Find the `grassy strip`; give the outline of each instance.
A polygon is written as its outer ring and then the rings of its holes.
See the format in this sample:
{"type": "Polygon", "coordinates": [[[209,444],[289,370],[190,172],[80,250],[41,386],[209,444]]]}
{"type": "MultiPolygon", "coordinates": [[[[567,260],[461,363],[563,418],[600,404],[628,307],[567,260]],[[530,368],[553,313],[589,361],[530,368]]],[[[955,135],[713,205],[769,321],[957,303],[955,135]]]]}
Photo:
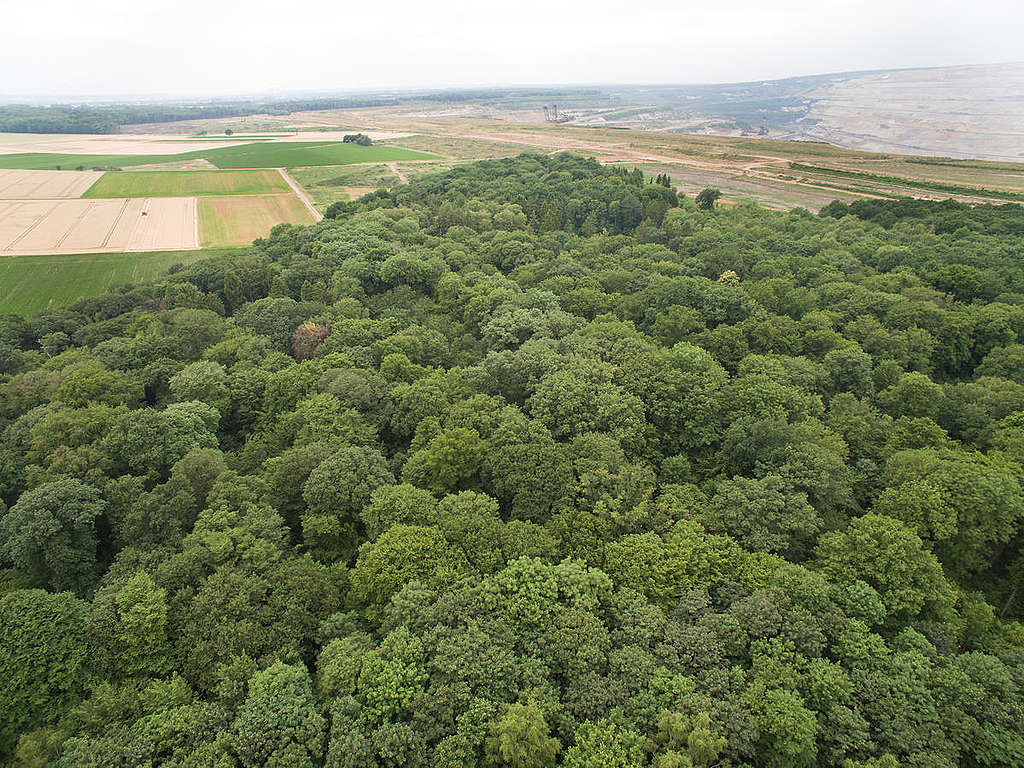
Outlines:
{"type": "Polygon", "coordinates": [[[26,316],[48,307],[64,306],[83,298],[100,295],[113,286],[144,281],[158,277],[176,263],[187,264],[221,252],[216,250],[176,251],[0,257],[0,314],[18,314],[26,316]]]}
{"type": "Polygon", "coordinates": [[[793,170],[814,173],[821,173],[827,175],[903,186],[913,188],[946,193],[987,197],[1012,201],[1024,201],[1024,193],[975,187],[924,180],[916,180],[899,177],[810,165],[792,161],[788,166],[793,170]]]}
{"type": "Polygon", "coordinates": [[[989,161],[981,161],[966,159],[934,158],[925,157],[910,157],[903,159],[906,163],[934,166],[974,169],[986,171],[997,171],[1024,174],[1024,164],[1005,164],[989,161]]]}
{"type": "Polygon", "coordinates": [[[90,198],[176,197],[213,195],[286,193],[291,189],[278,172],[270,170],[216,171],[146,171],[105,173],[81,197],[90,198]]]}

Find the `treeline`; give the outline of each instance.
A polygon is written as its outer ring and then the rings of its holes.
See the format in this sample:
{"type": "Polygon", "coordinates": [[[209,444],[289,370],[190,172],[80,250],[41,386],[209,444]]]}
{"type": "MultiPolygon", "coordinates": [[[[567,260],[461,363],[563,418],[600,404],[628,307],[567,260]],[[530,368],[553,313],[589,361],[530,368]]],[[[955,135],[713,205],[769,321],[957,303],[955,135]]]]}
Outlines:
{"type": "MultiPolygon", "coordinates": [[[[926,201],[914,198],[904,198],[888,201],[864,198],[848,203],[834,201],[821,209],[821,215],[839,219],[847,215],[852,215],[864,220],[876,223],[888,229],[901,222],[923,224],[931,233],[950,234],[960,230],[964,233],[974,232],[998,235],[1024,235],[1024,206],[1009,203],[1000,205],[972,205],[953,200],[937,201],[926,201]]],[[[1003,266],[1012,267],[1007,261],[1003,266]]]]}
{"type": "Polygon", "coordinates": [[[670,209],[678,205],[677,192],[663,184],[650,184],[639,169],[611,168],[582,176],[569,172],[547,174],[542,185],[528,160],[514,161],[488,161],[460,166],[446,174],[429,177],[414,185],[380,190],[351,202],[338,201],[327,208],[326,217],[331,218],[387,207],[418,205],[426,211],[429,231],[442,234],[454,227],[516,229],[526,226],[540,232],[562,231],[587,236],[606,231],[613,234],[631,233],[638,230],[642,236],[652,227],[659,226],[670,209]],[[495,218],[491,212],[496,202],[503,205],[495,218]]]}
{"type": "Polygon", "coordinates": [[[477,101],[492,102],[523,99],[542,99],[550,101],[556,99],[571,100],[604,95],[603,90],[595,88],[586,88],[563,90],[537,88],[505,89],[496,88],[492,89],[464,89],[437,91],[424,94],[408,94],[407,99],[435,102],[450,102],[477,101]]]}
{"type": "Polygon", "coordinates": [[[1019,766],[1024,758],[1024,279],[1018,235],[992,226],[1015,208],[956,210],[968,225],[940,232],[931,219],[950,212],[930,203],[884,227],[848,211],[774,213],[748,204],[707,211],[637,173],[562,154],[475,163],[337,207],[315,227],[280,226],[246,252],[181,268],[163,279],[0,325],[0,758],[13,766],[169,766],[705,768],[1019,766]]]}
{"type": "Polygon", "coordinates": [[[283,115],[298,111],[329,110],[362,107],[390,106],[398,103],[394,98],[324,98],[260,101],[213,102],[204,104],[70,105],[35,106],[31,105],[0,105],[0,132],[39,133],[117,133],[122,125],[247,116],[255,114],[270,114],[283,115]]]}
{"type": "Polygon", "coordinates": [[[218,101],[203,103],[161,104],[102,104],[88,105],[58,104],[44,106],[19,104],[0,105],[0,132],[31,133],[117,133],[123,125],[248,116],[256,114],[286,115],[294,112],[392,106],[411,100],[444,102],[520,98],[577,98],[598,94],[599,90],[585,89],[562,92],[539,89],[485,89],[402,94],[383,96],[321,97],[297,99],[218,101]]]}

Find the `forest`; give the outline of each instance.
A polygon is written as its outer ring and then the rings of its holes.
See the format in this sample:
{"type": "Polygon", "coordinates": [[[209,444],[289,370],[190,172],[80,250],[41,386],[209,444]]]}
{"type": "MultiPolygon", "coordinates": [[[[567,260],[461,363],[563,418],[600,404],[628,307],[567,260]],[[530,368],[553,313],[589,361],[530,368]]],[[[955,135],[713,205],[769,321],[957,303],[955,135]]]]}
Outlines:
{"type": "Polygon", "coordinates": [[[474,162],[333,207],[316,226],[280,226],[237,256],[208,259],[68,307],[0,321],[0,764],[22,767],[331,768],[803,768],[945,768],[1024,765],[1024,275],[1020,205],[988,207],[882,200],[779,213],[748,204],[702,207],[640,173],[566,154],[474,162]]]}
{"type": "Polygon", "coordinates": [[[486,103],[515,102],[519,100],[596,98],[601,92],[596,89],[536,89],[515,88],[426,92],[402,91],[396,93],[231,100],[227,99],[181,102],[65,104],[0,104],[0,133],[55,133],[110,134],[119,132],[124,125],[249,116],[258,114],[287,115],[296,112],[392,106],[410,102],[444,103],[482,100],[486,103]]]}
{"type": "Polygon", "coordinates": [[[388,106],[399,103],[391,97],[339,97],[295,99],[230,101],[213,101],[205,103],[69,104],[37,105],[23,104],[0,104],[0,133],[54,133],[109,134],[118,133],[122,125],[247,116],[257,114],[285,115],[298,111],[388,106]]]}

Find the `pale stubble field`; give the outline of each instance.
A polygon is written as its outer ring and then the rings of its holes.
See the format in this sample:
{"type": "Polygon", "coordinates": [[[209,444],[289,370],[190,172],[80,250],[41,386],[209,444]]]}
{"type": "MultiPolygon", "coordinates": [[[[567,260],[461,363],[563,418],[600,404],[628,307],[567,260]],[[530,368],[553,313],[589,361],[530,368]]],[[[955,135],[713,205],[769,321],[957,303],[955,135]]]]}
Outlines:
{"type": "Polygon", "coordinates": [[[74,198],[80,198],[104,173],[100,171],[47,171],[0,169],[0,200],[20,200],[74,198]]]}
{"type": "Polygon", "coordinates": [[[194,249],[198,247],[197,207],[195,198],[172,198],[28,200],[0,200],[0,254],[8,256],[45,253],[60,254],[117,251],[125,252],[163,250],[194,249]]]}

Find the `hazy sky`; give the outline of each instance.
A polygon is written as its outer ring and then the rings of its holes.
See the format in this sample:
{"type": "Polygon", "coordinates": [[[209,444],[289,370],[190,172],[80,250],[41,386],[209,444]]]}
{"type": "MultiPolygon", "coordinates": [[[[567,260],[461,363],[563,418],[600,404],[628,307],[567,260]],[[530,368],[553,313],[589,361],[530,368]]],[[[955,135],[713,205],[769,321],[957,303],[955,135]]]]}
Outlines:
{"type": "Polygon", "coordinates": [[[0,0],[0,94],[80,95],[238,93],[281,91],[527,84],[724,82],[860,69],[1005,62],[1024,60],[1024,2],[1020,0],[705,0],[582,1],[489,0],[310,0],[296,2],[255,0],[0,0]]]}

